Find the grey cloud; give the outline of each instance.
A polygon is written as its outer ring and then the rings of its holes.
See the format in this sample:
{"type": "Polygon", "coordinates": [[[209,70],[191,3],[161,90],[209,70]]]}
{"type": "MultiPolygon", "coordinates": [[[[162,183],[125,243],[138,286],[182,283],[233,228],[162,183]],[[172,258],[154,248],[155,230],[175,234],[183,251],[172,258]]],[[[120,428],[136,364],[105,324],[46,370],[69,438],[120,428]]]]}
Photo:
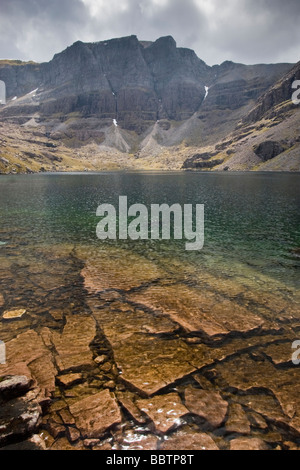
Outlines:
{"type": "Polygon", "coordinates": [[[38,61],[49,60],[55,52],[77,40],[77,32],[83,24],[89,20],[89,15],[87,10],[81,0],[53,0],[49,1],[45,0],[1,0],[0,33],[0,57],[5,58],[16,58],[26,60],[34,60],[38,61]],[[20,51],[18,56],[12,55],[12,51],[20,51]]]}
{"type": "MultiPolygon", "coordinates": [[[[296,55],[295,45],[300,44],[300,31],[299,24],[300,4],[299,0],[258,0],[254,1],[246,0],[240,0],[236,5],[235,13],[232,22],[228,21],[223,27],[223,47],[228,50],[232,58],[238,57],[242,60],[249,62],[256,62],[299,61],[299,53],[296,55]]],[[[227,3],[231,3],[231,0],[227,0],[227,3]]],[[[216,38],[220,40],[217,34],[216,38]]]]}
{"type": "MultiPolygon", "coordinates": [[[[39,61],[50,60],[52,56],[77,40],[88,41],[97,41],[134,34],[144,40],[154,40],[161,36],[172,35],[179,46],[193,48],[199,56],[209,64],[220,63],[225,60],[248,63],[269,62],[295,62],[299,60],[300,29],[298,22],[300,7],[300,0],[223,0],[118,0],[111,0],[98,9],[96,15],[88,6],[88,0],[0,0],[0,58],[16,58],[39,61]]],[[[102,0],[98,0],[97,6],[102,5],[102,0]]]]}

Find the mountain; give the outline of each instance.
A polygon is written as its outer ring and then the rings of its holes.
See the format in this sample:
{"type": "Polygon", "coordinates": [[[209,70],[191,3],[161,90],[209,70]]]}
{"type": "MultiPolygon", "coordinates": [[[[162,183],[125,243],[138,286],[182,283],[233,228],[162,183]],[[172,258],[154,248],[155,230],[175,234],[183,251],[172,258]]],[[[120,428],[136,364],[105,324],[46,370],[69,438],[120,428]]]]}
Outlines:
{"type": "Polygon", "coordinates": [[[300,62],[264,93],[260,96],[250,111],[245,115],[232,133],[213,147],[209,152],[195,154],[186,159],[183,165],[183,169],[211,169],[224,171],[233,170],[287,171],[300,171],[300,105],[294,104],[292,100],[294,82],[300,79],[300,62]]]}
{"type": "MultiPolygon", "coordinates": [[[[18,61],[0,61],[0,80],[5,81],[7,92],[7,104],[0,107],[0,172],[9,172],[127,168],[195,168],[192,162],[195,155],[208,154],[204,169],[215,169],[216,165],[209,163],[211,159],[223,161],[216,146],[225,145],[223,139],[244,126],[250,126],[266,112],[273,109],[276,99],[270,98],[271,91],[282,77],[292,73],[293,64],[246,65],[227,62],[211,67],[206,64],[190,49],[178,48],[174,39],[169,36],[161,38],[154,42],[140,41],[134,36],[95,43],[83,43],[79,41],[53,57],[50,62],[39,64],[33,62],[25,63],[18,61]]],[[[273,95],[279,98],[280,92],[274,90],[273,95]]],[[[281,97],[286,97],[287,89],[281,97]]]]}

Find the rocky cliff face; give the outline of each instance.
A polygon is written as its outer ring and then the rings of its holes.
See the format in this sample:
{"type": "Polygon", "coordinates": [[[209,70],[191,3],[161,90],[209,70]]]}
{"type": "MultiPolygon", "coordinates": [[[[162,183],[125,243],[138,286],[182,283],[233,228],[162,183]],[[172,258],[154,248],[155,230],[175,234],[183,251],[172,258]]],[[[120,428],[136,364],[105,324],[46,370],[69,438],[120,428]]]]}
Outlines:
{"type": "Polygon", "coordinates": [[[90,44],[78,42],[55,56],[51,62],[42,64],[0,64],[0,79],[6,82],[8,98],[23,96],[38,88],[39,110],[43,116],[58,113],[67,114],[77,112],[84,116],[94,115],[100,118],[116,118],[126,126],[132,127],[131,121],[153,121],[164,118],[179,121],[190,118],[200,107],[206,95],[205,86],[212,87],[214,93],[210,93],[206,105],[221,109],[237,109],[256,98],[272,84],[285,71],[289,69],[290,65],[248,67],[243,65],[226,62],[220,66],[210,67],[200,60],[192,50],[177,48],[173,37],[165,37],[144,46],[138,40],[136,36],[90,44]]]}
{"type": "Polygon", "coordinates": [[[288,104],[290,109],[294,108],[291,98],[293,88],[292,87],[294,81],[299,80],[300,76],[300,61],[295,66],[260,97],[258,101],[254,107],[244,119],[245,122],[254,122],[264,118],[274,117],[274,109],[280,105],[284,103],[288,104]]]}
{"type": "MultiPolygon", "coordinates": [[[[94,145],[93,156],[110,152],[110,157],[119,158],[119,153],[135,155],[136,159],[158,157],[165,151],[178,146],[202,148],[216,143],[233,131],[241,119],[254,120],[277,100],[279,91],[275,87],[272,92],[268,91],[279,80],[292,69],[292,64],[260,65],[248,66],[231,62],[209,67],[191,50],[177,47],[174,39],[170,36],[161,38],[154,42],[140,42],[136,36],[88,44],[77,42],[62,52],[55,55],[49,63],[24,63],[17,61],[0,61],[0,79],[7,84],[7,105],[0,108],[0,123],[25,127],[27,131],[32,129],[58,147],[62,144],[69,149],[81,149],[94,145]]],[[[286,83],[286,94],[291,83],[286,83]]],[[[28,148],[29,154],[37,150],[28,148]]]]}
{"type": "Polygon", "coordinates": [[[243,117],[232,133],[212,148],[210,152],[194,154],[183,163],[183,169],[197,169],[234,170],[279,170],[300,171],[300,165],[300,105],[295,104],[292,99],[294,89],[292,85],[295,81],[300,79],[300,62],[284,75],[264,93],[260,96],[253,107],[243,117]]]}
{"type": "Polygon", "coordinates": [[[152,121],[164,117],[171,119],[180,120],[190,117],[200,106],[205,96],[205,85],[209,69],[196,55],[193,51],[177,48],[174,39],[170,37],[162,38],[145,49],[135,36],[92,44],[78,42],[53,58],[51,62],[43,64],[21,65],[0,64],[0,77],[7,85],[8,98],[23,96],[37,87],[40,105],[39,110],[44,116],[59,113],[67,114],[78,111],[83,116],[95,115],[99,118],[116,118],[127,127],[132,127],[132,121],[152,121]]]}

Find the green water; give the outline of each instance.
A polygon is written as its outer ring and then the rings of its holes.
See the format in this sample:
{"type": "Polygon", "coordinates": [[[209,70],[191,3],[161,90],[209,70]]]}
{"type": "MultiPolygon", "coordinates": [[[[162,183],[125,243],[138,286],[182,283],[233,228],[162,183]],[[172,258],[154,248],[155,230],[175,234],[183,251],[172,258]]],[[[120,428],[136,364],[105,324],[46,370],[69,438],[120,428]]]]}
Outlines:
{"type": "Polygon", "coordinates": [[[12,176],[2,176],[0,182],[0,235],[1,247],[12,245],[20,249],[26,245],[89,244],[103,247],[104,242],[99,241],[96,236],[97,217],[96,210],[100,204],[108,203],[118,207],[119,195],[128,196],[128,204],[141,203],[148,207],[152,204],[205,204],[205,248],[199,252],[185,252],[185,241],[125,241],[107,242],[138,252],[151,259],[175,258],[184,265],[191,264],[200,270],[204,267],[214,272],[228,276],[264,277],[282,284],[291,289],[297,289],[299,280],[300,214],[300,187],[298,174],[253,174],[161,173],[104,173],[99,174],[12,176]]]}

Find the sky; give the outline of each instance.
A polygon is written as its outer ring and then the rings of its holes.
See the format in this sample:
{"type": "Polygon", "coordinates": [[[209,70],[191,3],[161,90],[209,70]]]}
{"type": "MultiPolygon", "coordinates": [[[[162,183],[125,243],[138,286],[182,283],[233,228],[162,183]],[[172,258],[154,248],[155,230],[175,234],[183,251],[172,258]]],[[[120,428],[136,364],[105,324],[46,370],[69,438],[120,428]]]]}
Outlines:
{"type": "Polygon", "coordinates": [[[43,62],[51,60],[54,54],[60,52],[78,40],[85,42],[94,42],[131,35],[137,35],[139,39],[153,41],[163,36],[173,35],[179,47],[191,48],[209,65],[219,64],[226,60],[248,64],[260,63],[295,62],[300,61],[300,0],[72,0],[0,0],[0,59],[16,59],[43,62]]]}

